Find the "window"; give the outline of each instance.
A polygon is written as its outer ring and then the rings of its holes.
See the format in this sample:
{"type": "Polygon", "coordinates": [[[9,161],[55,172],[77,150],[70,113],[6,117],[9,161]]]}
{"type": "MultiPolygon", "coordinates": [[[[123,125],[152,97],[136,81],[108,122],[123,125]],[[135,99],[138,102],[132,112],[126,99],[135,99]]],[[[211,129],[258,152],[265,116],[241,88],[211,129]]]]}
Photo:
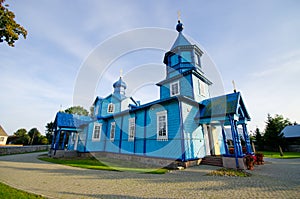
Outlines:
{"type": "Polygon", "coordinates": [[[128,133],[129,131],[128,140],[132,140],[130,141],[134,140],[135,134],[135,118],[130,118],[129,121],[129,128],[128,133]]]}
{"type": "Polygon", "coordinates": [[[171,97],[179,94],[179,88],[180,90],[179,85],[179,81],[175,82],[170,84],[170,95],[171,97]]]}
{"type": "Polygon", "coordinates": [[[196,65],[200,66],[200,62],[201,64],[200,59],[200,55],[196,53],[195,54],[195,61],[196,65]]]}
{"type": "Polygon", "coordinates": [[[170,59],[171,63],[171,66],[174,66],[178,64],[179,62],[178,56],[179,55],[176,54],[172,55],[170,59]]]}
{"type": "Polygon", "coordinates": [[[94,123],[94,128],[93,132],[92,141],[99,141],[100,139],[101,132],[102,126],[102,124],[98,123],[94,123]]]}
{"type": "Polygon", "coordinates": [[[167,111],[162,111],[157,113],[157,139],[160,140],[167,140],[168,138],[167,115],[167,111]]]}
{"type": "Polygon", "coordinates": [[[114,104],[113,103],[109,103],[108,106],[107,112],[109,113],[113,113],[114,111],[114,104]]]}
{"type": "Polygon", "coordinates": [[[113,141],[115,137],[115,124],[116,126],[115,122],[113,122],[111,123],[110,136],[110,140],[113,141]]]}
{"type": "Polygon", "coordinates": [[[204,97],[206,97],[205,84],[205,83],[200,80],[198,80],[198,94],[204,97]]]}
{"type": "Polygon", "coordinates": [[[4,141],[4,137],[0,137],[0,142],[3,142],[4,141]]]}
{"type": "Polygon", "coordinates": [[[182,62],[191,62],[191,52],[189,51],[183,51],[182,53],[181,51],[182,62]]]}

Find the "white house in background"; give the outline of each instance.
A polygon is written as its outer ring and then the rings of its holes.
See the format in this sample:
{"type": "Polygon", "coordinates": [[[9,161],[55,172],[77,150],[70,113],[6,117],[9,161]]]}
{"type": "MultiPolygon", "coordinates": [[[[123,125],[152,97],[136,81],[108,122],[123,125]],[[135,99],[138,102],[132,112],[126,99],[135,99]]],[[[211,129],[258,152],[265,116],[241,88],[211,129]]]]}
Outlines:
{"type": "Polygon", "coordinates": [[[8,136],[7,134],[4,130],[0,124],[0,145],[6,145],[7,140],[8,136]]]}

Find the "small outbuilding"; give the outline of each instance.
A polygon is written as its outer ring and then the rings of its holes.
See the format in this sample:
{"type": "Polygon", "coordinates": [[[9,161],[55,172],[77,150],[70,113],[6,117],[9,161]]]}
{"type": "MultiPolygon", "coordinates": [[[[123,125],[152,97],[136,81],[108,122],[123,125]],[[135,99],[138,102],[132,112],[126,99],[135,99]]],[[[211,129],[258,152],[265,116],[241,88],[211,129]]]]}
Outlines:
{"type": "Polygon", "coordinates": [[[1,125],[0,126],[0,147],[2,145],[6,145],[7,140],[8,136],[4,129],[3,129],[1,125]]]}
{"type": "Polygon", "coordinates": [[[290,126],[286,126],[282,131],[283,134],[286,139],[288,146],[289,151],[295,151],[300,152],[300,125],[288,125],[290,126]]]}

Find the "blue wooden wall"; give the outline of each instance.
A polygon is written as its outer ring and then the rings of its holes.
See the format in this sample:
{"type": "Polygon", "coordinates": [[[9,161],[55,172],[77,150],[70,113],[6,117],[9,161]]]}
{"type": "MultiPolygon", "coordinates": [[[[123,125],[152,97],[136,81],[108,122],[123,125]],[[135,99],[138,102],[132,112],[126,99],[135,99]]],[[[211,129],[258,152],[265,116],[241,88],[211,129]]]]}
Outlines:
{"type": "MultiPolygon", "coordinates": [[[[127,154],[144,155],[154,157],[161,157],[166,158],[181,159],[182,156],[181,141],[179,105],[177,100],[172,100],[167,103],[157,104],[133,111],[129,113],[117,115],[104,120],[96,121],[102,124],[101,136],[99,141],[93,141],[92,139],[94,123],[90,123],[85,130],[88,131],[86,143],[86,150],[90,152],[101,151],[127,154]],[[157,113],[166,110],[168,115],[168,140],[157,140],[157,113]],[[128,132],[129,118],[133,118],[134,116],[136,124],[135,131],[135,140],[128,140],[128,132]],[[110,134],[111,122],[116,122],[115,139],[110,141],[110,134]]],[[[82,147],[78,147],[78,149],[83,149],[82,147]]],[[[83,141],[85,140],[81,139],[79,140],[83,141]]]]}

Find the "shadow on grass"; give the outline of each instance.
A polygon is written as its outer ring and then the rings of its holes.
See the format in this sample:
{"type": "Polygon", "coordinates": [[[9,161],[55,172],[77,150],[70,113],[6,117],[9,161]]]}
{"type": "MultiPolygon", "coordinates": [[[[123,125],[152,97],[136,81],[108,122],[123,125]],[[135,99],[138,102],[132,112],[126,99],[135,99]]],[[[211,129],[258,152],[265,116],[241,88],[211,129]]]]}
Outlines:
{"type": "Polygon", "coordinates": [[[46,155],[42,155],[37,158],[43,161],[49,162],[57,164],[61,164],[69,166],[82,168],[87,169],[101,170],[112,171],[116,171],[118,172],[125,171],[142,173],[157,174],[164,174],[169,171],[167,170],[169,169],[161,168],[145,168],[133,167],[127,163],[126,165],[126,162],[122,161],[122,165],[119,161],[117,164],[116,160],[110,160],[110,163],[106,158],[105,162],[100,161],[97,159],[93,157],[89,158],[79,158],[81,157],[75,158],[52,158],[46,156],[46,155]]]}

